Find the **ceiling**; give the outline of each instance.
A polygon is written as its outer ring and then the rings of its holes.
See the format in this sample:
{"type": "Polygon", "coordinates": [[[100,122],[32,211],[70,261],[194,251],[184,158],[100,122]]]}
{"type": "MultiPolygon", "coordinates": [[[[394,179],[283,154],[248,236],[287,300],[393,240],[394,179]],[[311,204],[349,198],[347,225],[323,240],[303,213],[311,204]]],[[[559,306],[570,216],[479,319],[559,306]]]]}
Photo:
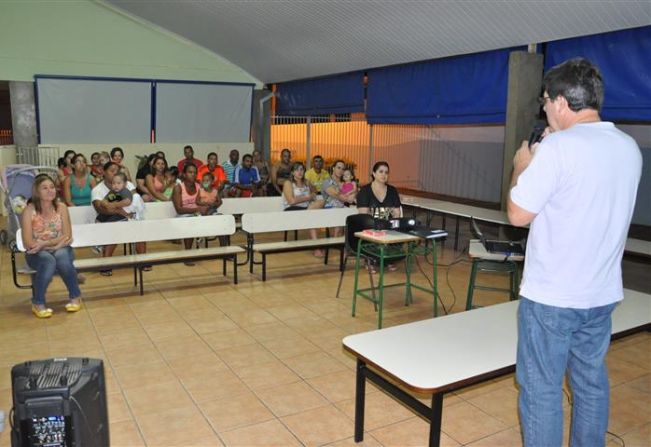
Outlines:
{"type": "Polygon", "coordinates": [[[509,47],[643,26],[651,24],[651,2],[623,0],[540,1],[490,0],[401,1],[319,0],[310,1],[246,0],[221,1],[208,0],[104,0],[109,4],[206,48],[242,68],[264,83],[285,81],[509,47]]]}

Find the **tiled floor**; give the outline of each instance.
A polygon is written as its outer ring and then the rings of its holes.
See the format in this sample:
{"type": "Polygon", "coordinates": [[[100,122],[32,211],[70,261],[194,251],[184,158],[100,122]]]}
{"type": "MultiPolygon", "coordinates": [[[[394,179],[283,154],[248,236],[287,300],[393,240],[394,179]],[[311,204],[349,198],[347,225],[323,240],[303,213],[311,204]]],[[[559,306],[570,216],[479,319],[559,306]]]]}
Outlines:
{"type": "MultiPolygon", "coordinates": [[[[361,302],[357,318],[350,317],[351,271],[346,274],[340,299],[335,298],[338,274],[334,265],[325,267],[307,252],[271,256],[267,283],[242,269],[238,286],[221,276],[221,263],[205,261],[193,267],[180,265],[157,266],[145,276],[145,297],[138,296],[129,271],[117,271],[109,278],[90,273],[84,286],[85,310],[68,316],[62,308],[66,298],[62,282],[57,278],[50,287],[49,302],[56,314],[48,321],[38,321],[29,312],[29,292],[12,286],[8,251],[0,249],[0,409],[8,413],[11,406],[10,366],[22,361],[57,356],[88,356],[105,360],[112,446],[323,445],[353,445],[354,393],[354,360],[341,349],[341,339],[345,335],[376,328],[376,317],[371,304],[361,302]]],[[[521,445],[517,414],[517,392],[512,375],[445,396],[442,445],[514,446],[521,445]]],[[[612,386],[610,430],[625,440],[627,447],[651,445],[651,333],[641,333],[614,343],[608,357],[612,386]]],[[[371,385],[368,389],[365,445],[425,445],[429,425],[371,385]]],[[[455,313],[463,309],[470,264],[463,262],[439,270],[440,291],[446,308],[455,313]]],[[[388,294],[385,326],[431,317],[431,301],[418,294],[413,305],[405,308],[397,290],[388,294]]],[[[506,300],[504,295],[477,291],[475,304],[487,305],[506,300]]],[[[484,275],[481,280],[506,286],[506,277],[484,275]]],[[[448,264],[455,259],[448,242],[441,263],[448,264]]],[[[0,435],[0,446],[9,446],[9,426],[0,435]]],[[[151,245],[150,250],[180,247],[165,243],[151,245]]],[[[608,445],[622,445],[618,439],[609,436],[608,445]]],[[[421,259],[424,271],[430,272],[428,265],[421,259]]]]}

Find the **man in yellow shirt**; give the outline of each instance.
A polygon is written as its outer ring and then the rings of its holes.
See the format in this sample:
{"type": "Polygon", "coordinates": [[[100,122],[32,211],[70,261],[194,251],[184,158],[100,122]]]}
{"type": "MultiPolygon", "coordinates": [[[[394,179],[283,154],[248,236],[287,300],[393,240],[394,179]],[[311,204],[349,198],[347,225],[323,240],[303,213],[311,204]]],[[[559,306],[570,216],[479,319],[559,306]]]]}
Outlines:
{"type": "Polygon", "coordinates": [[[324,160],[322,156],[316,155],[312,160],[312,166],[305,174],[305,178],[316,188],[317,194],[321,194],[322,185],[325,180],[329,178],[330,174],[324,169],[324,160]]]}

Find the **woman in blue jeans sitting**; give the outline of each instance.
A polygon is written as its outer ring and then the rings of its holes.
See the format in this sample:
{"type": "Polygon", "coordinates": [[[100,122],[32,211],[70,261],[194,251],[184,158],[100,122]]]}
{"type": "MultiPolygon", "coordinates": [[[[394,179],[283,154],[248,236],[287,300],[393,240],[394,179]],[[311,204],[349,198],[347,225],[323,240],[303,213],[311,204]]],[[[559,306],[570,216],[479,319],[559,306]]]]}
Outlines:
{"type": "Polygon", "coordinates": [[[54,183],[47,174],[39,174],[34,180],[31,200],[22,215],[22,239],[26,252],[26,260],[28,265],[37,272],[33,276],[32,312],[38,318],[50,318],[54,311],[50,308],[46,307],[45,296],[46,291],[55,273],[59,273],[68,290],[70,301],[64,306],[67,312],[78,312],[81,308],[81,297],[76,271],[73,265],[74,255],[70,245],[72,241],[71,225],[68,210],[65,204],[59,201],[54,183]]]}

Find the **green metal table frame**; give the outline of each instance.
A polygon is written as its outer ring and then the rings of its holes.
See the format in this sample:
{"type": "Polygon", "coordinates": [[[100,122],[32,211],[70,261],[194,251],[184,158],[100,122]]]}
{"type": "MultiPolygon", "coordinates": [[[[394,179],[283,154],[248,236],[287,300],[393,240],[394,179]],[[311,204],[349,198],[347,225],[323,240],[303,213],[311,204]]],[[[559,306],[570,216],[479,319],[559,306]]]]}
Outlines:
{"type": "Polygon", "coordinates": [[[373,302],[375,309],[378,313],[378,329],[382,329],[384,294],[384,288],[406,286],[405,307],[412,303],[412,288],[432,294],[433,300],[433,316],[438,317],[437,298],[437,254],[436,241],[432,240],[431,247],[427,239],[389,244],[377,242],[364,241],[360,238],[358,242],[356,254],[353,298],[352,305],[352,316],[355,317],[357,300],[358,296],[373,302]],[[411,278],[414,256],[426,256],[432,253],[433,264],[432,288],[426,287],[412,283],[411,278]],[[362,254],[379,258],[379,278],[377,286],[363,289],[359,289],[359,283],[358,279],[362,254]],[[399,258],[405,258],[406,282],[384,285],[384,277],[385,261],[399,258]],[[396,250],[397,245],[403,246],[407,245],[407,250],[396,250]],[[376,299],[367,293],[377,291],[376,299]],[[425,245],[420,245],[420,241],[425,241],[425,245]]]}

